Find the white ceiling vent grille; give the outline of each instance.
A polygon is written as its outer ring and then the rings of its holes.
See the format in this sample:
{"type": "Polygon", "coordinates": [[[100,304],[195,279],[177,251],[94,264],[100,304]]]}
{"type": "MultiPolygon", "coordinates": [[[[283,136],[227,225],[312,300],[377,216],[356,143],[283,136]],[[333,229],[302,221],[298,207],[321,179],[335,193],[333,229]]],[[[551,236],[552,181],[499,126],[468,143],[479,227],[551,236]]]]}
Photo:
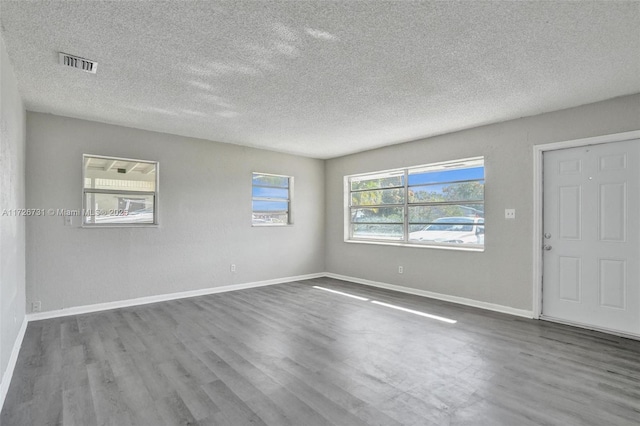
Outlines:
{"type": "Polygon", "coordinates": [[[97,69],[97,62],[93,61],[83,58],[60,52],[59,57],[60,64],[74,68],[79,69],[83,71],[95,74],[97,69]]]}

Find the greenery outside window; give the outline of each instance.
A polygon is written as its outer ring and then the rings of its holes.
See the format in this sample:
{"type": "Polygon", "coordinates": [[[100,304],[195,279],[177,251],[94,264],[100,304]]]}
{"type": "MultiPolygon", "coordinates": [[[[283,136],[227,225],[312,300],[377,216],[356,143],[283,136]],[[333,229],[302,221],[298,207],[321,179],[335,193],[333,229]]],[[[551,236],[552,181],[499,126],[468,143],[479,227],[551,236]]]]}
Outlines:
{"type": "Polygon", "coordinates": [[[158,225],[157,209],[158,201],[158,162],[91,155],[83,155],[83,226],[135,226],[158,225]]]}
{"type": "Polygon", "coordinates": [[[482,249],[484,245],[484,157],[474,158],[387,171],[349,176],[345,177],[347,204],[346,212],[348,227],[346,241],[415,245],[442,246],[461,248],[482,249]]]}
{"type": "Polygon", "coordinates": [[[291,204],[293,191],[293,177],[287,176],[253,172],[252,177],[252,226],[283,226],[292,224],[291,204]]]}

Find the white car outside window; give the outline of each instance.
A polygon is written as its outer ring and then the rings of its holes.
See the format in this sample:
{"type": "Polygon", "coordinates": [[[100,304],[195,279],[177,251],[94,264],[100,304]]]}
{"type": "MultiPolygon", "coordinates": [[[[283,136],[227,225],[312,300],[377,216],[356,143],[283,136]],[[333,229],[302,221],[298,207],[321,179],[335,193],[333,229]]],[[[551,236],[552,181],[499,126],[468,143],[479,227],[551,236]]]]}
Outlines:
{"type": "Polygon", "coordinates": [[[444,243],[467,244],[484,244],[484,218],[468,217],[443,217],[435,220],[432,224],[428,225],[423,229],[409,234],[409,241],[427,243],[431,242],[444,243]]]}

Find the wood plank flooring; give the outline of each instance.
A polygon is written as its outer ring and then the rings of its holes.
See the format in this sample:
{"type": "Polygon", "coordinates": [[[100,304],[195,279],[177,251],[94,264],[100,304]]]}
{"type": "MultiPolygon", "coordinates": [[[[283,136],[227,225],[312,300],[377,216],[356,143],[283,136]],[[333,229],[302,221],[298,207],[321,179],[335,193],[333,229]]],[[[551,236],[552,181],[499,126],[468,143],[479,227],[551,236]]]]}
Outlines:
{"type": "Polygon", "coordinates": [[[118,425],[272,425],[276,426],[357,425],[638,425],[640,421],[640,342],[551,323],[520,318],[326,278],[291,283],[29,323],[0,421],[2,425],[118,425]],[[372,299],[458,321],[450,324],[371,303],[372,299]],[[319,286],[370,299],[362,301],[312,287],[319,286]]]}

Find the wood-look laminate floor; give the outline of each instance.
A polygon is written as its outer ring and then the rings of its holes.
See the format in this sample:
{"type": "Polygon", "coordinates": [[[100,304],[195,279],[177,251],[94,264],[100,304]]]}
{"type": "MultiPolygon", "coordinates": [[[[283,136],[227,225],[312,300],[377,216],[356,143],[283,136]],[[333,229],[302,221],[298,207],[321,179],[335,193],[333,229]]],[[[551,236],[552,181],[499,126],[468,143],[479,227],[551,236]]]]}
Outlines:
{"type": "Polygon", "coordinates": [[[29,323],[1,418],[1,426],[22,425],[150,425],[297,425],[510,425],[639,425],[640,416],[640,342],[541,321],[535,321],[325,278],[29,323]],[[451,324],[372,303],[372,299],[458,321],[451,324]],[[370,299],[365,301],[317,289],[315,285],[370,299]]]}

